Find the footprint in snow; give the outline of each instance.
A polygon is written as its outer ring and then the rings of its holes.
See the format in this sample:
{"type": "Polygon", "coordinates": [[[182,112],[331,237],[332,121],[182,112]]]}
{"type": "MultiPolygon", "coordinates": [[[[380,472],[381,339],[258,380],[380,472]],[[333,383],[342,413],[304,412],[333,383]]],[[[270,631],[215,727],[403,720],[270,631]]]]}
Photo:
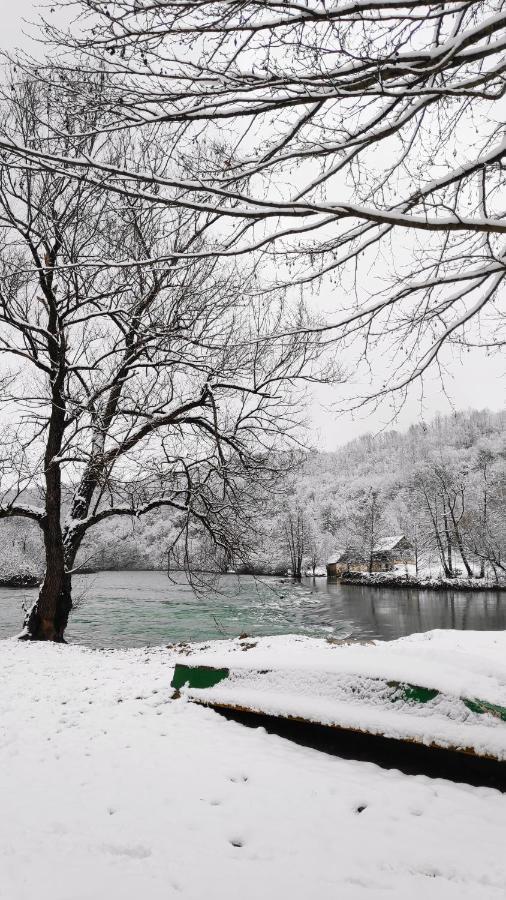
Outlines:
{"type": "Polygon", "coordinates": [[[107,844],[101,845],[101,849],[105,852],[115,856],[125,856],[134,859],[144,859],[151,856],[152,852],[150,848],[145,847],[141,845],[129,845],[107,844]]]}

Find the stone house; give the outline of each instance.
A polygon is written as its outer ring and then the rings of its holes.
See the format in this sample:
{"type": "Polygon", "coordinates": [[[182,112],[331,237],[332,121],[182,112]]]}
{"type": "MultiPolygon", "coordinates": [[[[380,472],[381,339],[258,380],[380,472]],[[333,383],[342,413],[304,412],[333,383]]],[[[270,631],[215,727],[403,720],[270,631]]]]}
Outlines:
{"type": "MultiPolygon", "coordinates": [[[[397,566],[403,566],[415,563],[414,549],[410,543],[404,535],[394,535],[380,539],[374,547],[372,557],[372,572],[380,572],[391,571],[397,566]]],[[[368,572],[370,567],[369,554],[359,550],[349,549],[342,553],[335,553],[327,560],[327,577],[332,578],[338,577],[346,572],[368,572]]]]}

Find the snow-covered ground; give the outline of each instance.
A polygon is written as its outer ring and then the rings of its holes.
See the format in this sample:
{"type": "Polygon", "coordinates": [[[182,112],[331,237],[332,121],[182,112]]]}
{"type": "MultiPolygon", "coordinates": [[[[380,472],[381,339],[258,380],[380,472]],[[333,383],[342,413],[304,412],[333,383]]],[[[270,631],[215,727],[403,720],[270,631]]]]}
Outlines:
{"type": "MultiPolygon", "coordinates": [[[[443,900],[502,900],[506,893],[506,860],[504,852],[506,797],[495,791],[385,771],[370,764],[340,760],[226,720],[184,700],[170,701],[173,650],[92,651],[77,647],[26,645],[11,640],[0,642],[0,900],[226,900],[308,900],[380,900],[435,898],[443,900]]],[[[499,636],[478,634],[475,643],[476,654],[484,659],[480,678],[497,678],[499,653],[487,658],[487,647],[499,636]]],[[[445,651],[450,655],[452,643],[448,632],[445,651]]],[[[307,646],[308,660],[317,645],[307,646]]],[[[431,638],[423,637],[429,654],[431,638]]]]}

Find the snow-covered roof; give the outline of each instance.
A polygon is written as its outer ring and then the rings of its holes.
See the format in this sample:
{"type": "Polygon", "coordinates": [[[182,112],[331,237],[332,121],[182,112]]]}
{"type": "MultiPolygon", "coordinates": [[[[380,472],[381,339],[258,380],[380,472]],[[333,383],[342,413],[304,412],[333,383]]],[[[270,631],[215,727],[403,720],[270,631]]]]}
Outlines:
{"type": "Polygon", "coordinates": [[[369,558],[367,553],[359,549],[351,548],[342,553],[337,562],[341,564],[358,565],[363,565],[368,563],[369,558]]]}
{"type": "MultiPolygon", "coordinates": [[[[347,550],[339,549],[332,552],[327,559],[327,565],[336,563],[353,562],[362,562],[368,557],[366,553],[356,549],[348,548],[347,550]]],[[[406,540],[405,535],[399,534],[385,537],[378,541],[373,550],[374,553],[378,553],[387,552],[393,550],[401,541],[406,540]]]]}
{"type": "Polygon", "coordinates": [[[367,557],[365,553],[360,550],[352,548],[345,550],[336,551],[334,555],[330,556],[327,561],[327,564],[341,563],[363,563],[367,561],[367,557]]]}
{"type": "Polygon", "coordinates": [[[383,552],[392,550],[406,537],[402,534],[398,535],[388,536],[378,541],[374,548],[374,552],[383,552]]]}

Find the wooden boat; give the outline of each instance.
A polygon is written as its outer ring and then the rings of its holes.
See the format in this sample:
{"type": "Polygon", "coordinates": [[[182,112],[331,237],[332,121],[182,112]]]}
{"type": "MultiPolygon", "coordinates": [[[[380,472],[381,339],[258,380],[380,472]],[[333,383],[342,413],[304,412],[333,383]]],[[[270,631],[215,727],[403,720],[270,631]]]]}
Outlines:
{"type": "Polygon", "coordinates": [[[172,682],[177,697],[182,690],[191,701],[211,708],[227,717],[253,727],[263,727],[268,731],[337,756],[374,762],[384,767],[400,769],[410,774],[423,774],[506,790],[506,707],[486,699],[469,696],[455,697],[435,688],[398,680],[330,671],[326,673],[274,668],[218,666],[186,662],[176,664],[172,682]],[[293,691],[293,680],[298,677],[297,690],[293,691]],[[323,697],[318,685],[324,685],[323,697]]]}

